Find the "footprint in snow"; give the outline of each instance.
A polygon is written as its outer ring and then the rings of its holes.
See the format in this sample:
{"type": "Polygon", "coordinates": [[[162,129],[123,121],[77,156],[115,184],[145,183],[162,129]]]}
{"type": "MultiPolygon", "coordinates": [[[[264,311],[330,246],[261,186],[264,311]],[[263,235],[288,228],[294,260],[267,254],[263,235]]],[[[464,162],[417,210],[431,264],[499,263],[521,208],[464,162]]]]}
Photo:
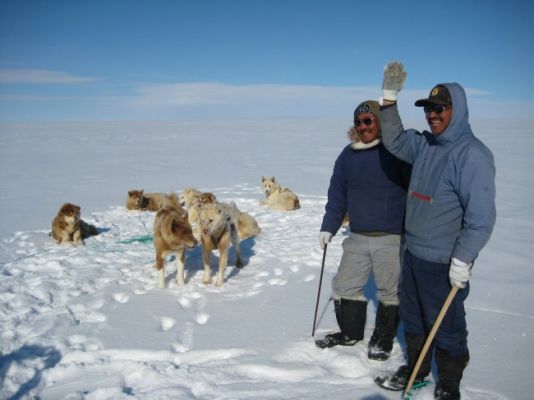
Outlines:
{"type": "Polygon", "coordinates": [[[189,298],[185,297],[181,297],[178,299],[178,303],[179,303],[181,307],[186,308],[190,308],[191,306],[191,301],[189,298]]]}
{"type": "Polygon", "coordinates": [[[199,325],[203,325],[207,323],[209,319],[209,314],[202,312],[201,312],[196,315],[195,320],[199,325]]]}
{"type": "Polygon", "coordinates": [[[170,329],[176,324],[176,320],[172,318],[168,317],[162,317],[161,320],[161,329],[162,331],[166,331],[170,329]]]}
{"type": "Polygon", "coordinates": [[[302,279],[306,282],[307,282],[311,281],[315,279],[315,275],[313,274],[309,274],[307,275],[302,279]]]}
{"type": "Polygon", "coordinates": [[[282,279],[278,278],[273,278],[268,281],[269,284],[273,286],[280,285],[280,286],[283,285],[287,284],[287,280],[282,279]]]}
{"type": "Polygon", "coordinates": [[[113,294],[113,299],[119,303],[121,303],[123,304],[129,301],[129,295],[124,292],[121,292],[113,294]]]}
{"type": "Polygon", "coordinates": [[[174,343],[172,346],[175,352],[183,353],[189,351],[193,346],[193,332],[194,326],[193,322],[187,322],[184,327],[183,331],[180,333],[181,339],[178,343],[174,343]]]}

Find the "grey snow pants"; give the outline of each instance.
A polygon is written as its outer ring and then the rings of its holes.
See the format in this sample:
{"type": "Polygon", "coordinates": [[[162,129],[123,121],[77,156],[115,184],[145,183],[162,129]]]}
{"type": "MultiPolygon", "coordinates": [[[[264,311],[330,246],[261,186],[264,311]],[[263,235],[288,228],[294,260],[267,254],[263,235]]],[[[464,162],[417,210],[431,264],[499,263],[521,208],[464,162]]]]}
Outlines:
{"type": "Polygon", "coordinates": [[[367,301],[363,290],[372,271],[377,289],[377,299],[385,305],[399,305],[398,287],[400,272],[401,242],[401,235],[392,234],[384,236],[372,237],[350,232],[348,237],[343,240],[343,253],[338,270],[332,281],[332,287],[335,298],[343,298],[353,300],[367,301]]]}

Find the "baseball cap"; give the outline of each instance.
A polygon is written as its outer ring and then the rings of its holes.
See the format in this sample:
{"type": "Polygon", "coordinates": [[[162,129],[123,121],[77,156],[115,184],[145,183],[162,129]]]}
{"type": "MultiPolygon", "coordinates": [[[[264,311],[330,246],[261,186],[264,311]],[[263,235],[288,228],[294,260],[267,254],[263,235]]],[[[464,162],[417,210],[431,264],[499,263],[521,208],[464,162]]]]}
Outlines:
{"type": "Polygon", "coordinates": [[[451,106],[452,104],[450,93],[446,86],[441,84],[437,84],[439,85],[434,86],[430,92],[428,98],[417,100],[414,105],[418,107],[423,107],[427,105],[433,104],[447,106],[451,106]]]}

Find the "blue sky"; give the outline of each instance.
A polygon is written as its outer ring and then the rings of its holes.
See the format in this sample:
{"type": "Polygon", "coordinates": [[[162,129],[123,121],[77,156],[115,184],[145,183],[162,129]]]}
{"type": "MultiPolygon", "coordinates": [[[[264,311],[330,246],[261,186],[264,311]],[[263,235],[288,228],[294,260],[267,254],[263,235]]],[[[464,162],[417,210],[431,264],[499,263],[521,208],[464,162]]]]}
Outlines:
{"type": "Polygon", "coordinates": [[[464,0],[460,1],[282,1],[273,0],[165,1],[3,0],[0,4],[0,122],[18,121],[252,118],[349,116],[359,101],[379,96],[383,65],[392,60],[402,60],[409,76],[400,99],[404,112],[414,113],[413,100],[425,96],[435,83],[457,81],[467,89],[472,116],[532,116],[534,100],[533,30],[534,8],[531,1],[464,0]]]}

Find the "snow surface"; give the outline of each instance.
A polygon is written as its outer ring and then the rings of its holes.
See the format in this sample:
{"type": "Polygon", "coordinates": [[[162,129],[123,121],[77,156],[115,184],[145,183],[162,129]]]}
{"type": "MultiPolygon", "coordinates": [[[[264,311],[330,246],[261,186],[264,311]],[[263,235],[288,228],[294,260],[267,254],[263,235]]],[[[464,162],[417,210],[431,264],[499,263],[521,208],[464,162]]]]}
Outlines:
{"type": "MultiPolygon", "coordinates": [[[[382,391],[371,378],[382,369],[393,370],[402,363],[401,334],[389,362],[369,361],[366,356],[367,344],[374,325],[373,281],[368,285],[369,309],[365,340],[353,347],[318,350],[314,345],[311,332],[322,258],[317,239],[333,162],[347,141],[345,133],[350,122],[337,120],[228,121],[224,122],[63,123],[0,125],[0,311],[0,398],[79,399],[400,399],[400,393],[382,391]],[[187,252],[185,287],[175,286],[176,264],[169,259],[166,268],[167,289],[157,288],[153,244],[142,239],[151,233],[154,212],[127,212],[124,206],[127,190],[141,188],[147,191],[176,192],[191,186],[213,192],[221,201],[232,201],[257,219],[263,231],[258,237],[241,242],[245,268],[236,270],[232,251],[223,288],[202,284],[201,248],[187,252]],[[68,201],[82,206],[82,218],[103,230],[80,247],[58,247],[48,235],[50,224],[61,204],[68,201]],[[299,195],[302,208],[294,212],[272,211],[259,206],[261,175],[273,175],[299,195]]],[[[534,263],[533,122],[474,121],[474,131],[494,152],[497,169],[497,223],[493,236],[476,263],[467,309],[471,360],[461,387],[463,399],[533,399],[534,363],[534,263]]],[[[336,329],[329,286],[341,256],[342,231],[328,248],[318,321],[317,337],[336,329]]],[[[433,399],[431,386],[418,391],[416,399],[433,399]]]]}

